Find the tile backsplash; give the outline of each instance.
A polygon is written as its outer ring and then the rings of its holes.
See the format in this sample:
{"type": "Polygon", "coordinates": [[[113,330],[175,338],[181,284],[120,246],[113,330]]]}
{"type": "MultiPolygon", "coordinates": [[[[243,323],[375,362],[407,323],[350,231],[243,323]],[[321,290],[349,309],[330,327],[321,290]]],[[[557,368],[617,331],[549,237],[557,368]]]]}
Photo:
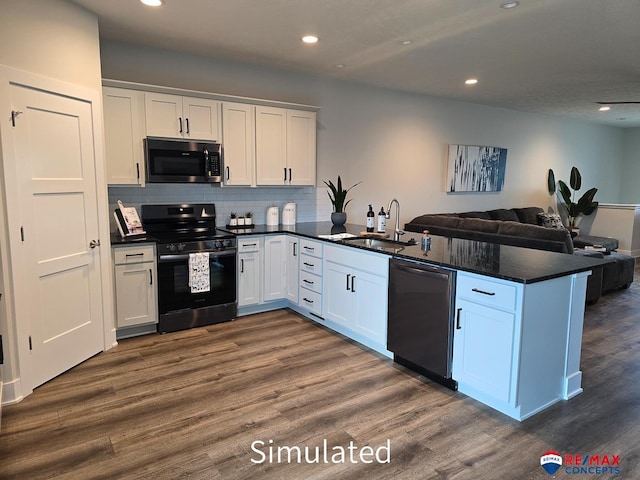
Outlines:
{"type": "MultiPolygon", "coordinates": [[[[230,212],[242,215],[250,211],[254,213],[254,223],[263,225],[266,221],[266,209],[271,206],[279,206],[281,215],[285,203],[292,202],[296,203],[297,222],[329,221],[332,207],[326,192],[326,188],[306,187],[263,187],[257,188],[235,187],[224,187],[195,184],[151,184],[144,187],[130,186],[109,186],[108,191],[110,208],[112,212],[117,206],[117,201],[121,200],[125,206],[132,206],[138,208],[144,204],[187,203],[215,203],[218,227],[228,224],[230,212]]],[[[115,225],[111,215],[111,228],[115,232],[115,225]]]]}

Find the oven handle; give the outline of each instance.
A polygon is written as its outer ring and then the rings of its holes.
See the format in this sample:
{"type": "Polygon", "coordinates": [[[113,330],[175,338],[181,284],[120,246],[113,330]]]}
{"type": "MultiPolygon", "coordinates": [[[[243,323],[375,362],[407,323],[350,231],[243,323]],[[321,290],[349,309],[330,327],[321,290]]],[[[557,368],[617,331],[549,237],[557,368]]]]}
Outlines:
{"type": "MultiPolygon", "coordinates": [[[[180,260],[189,260],[189,254],[181,254],[175,255],[160,255],[158,258],[159,263],[180,260]]],[[[216,257],[235,256],[237,251],[233,250],[227,250],[219,252],[201,252],[204,253],[209,253],[209,257],[216,257]]]]}

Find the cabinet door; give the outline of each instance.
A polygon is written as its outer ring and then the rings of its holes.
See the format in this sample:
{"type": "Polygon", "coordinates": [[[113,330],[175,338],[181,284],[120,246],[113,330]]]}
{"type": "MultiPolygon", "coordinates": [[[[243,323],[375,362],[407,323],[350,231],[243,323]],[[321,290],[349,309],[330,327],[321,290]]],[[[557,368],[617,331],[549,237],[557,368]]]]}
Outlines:
{"type": "Polygon", "coordinates": [[[220,142],[221,138],[221,106],[219,101],[201,98],[183,97],[182,102],[184,119],[183,132],[184,138],[196,140],[213,141],[220,142]]]}
{"type": "Polygon", "coordinates": [[[453,378],[462,384],[504,402],[509,402],[512,379],[512,362],[517,355],[513,353],[515,320],[515,314],[459,299],[456,302],[458,319],[454,335],[453,378]]]}
{"type": "Polygon", "coordinates": [[[119,328],[158,322],[157,312],[156,291],[154,283],[155,278],[154,263],[150,262],[115,266],[116,302],[117,328],[119,328]]]}
{"type": "Polygon", "coordinates": [[[238,255],[238,307],[250,305],[255,305],[261,302],[260,296],[261,264],[261,255],[259,251],[248,253],[242,253],[238,255]]]}
{"type": "Polygon", "coordinates": [[[278,235],[274,236],[269,236],[265,237],[264,245],[263,298],[264,302],[275,300],[285,299],[286,295],[286,277],[287,273],[286,266],[286,251],[287,235],[278,235]]]}
{"type": "Polygon", "coordinates": [[[386,346],[387,338],[387,331],[388,277],[375,275],[359,270],[352,270],[353,282],[352,293],[355,297],[355,303],[354,316],[352,320],[352,328],[370,340],[381,345],[386,346]]]}
{"type": "Polygon", "coordinates": [[[286,110],[281,108],[256,106],[256,185],[284,185],[288,183],[289,173],[286,169],[286,110]]]}
{"type": "Polygon", "coordinates": [[[103,92],[104,125],[105,133],[106,165],[107,184],[134,184],[144,185],[143,139],[144,135],[143,114],[142,115],[143,96],[142,92],[116,88],[104,87],[103,92]]]}
{"type": "Polygon", "coordinates": [[[182,96],[154,93],[145,93],[145,105],[146,135],[154,137],[183,138],[184,126],[184,122],[182,100],[182,96]]]}
{"type": "Polygon", "coordinates": [[[299,297],[299,246],[299,237],[287,236],[287,257],[286,261],[287,265],[286,284],[286,296],[287,300],[297,305],[299,297]]]}
{"type": "Polygon", "coordinates": [[[287,145],[286,149],[287,157],[287,168],[291,168],[289,182],[292,185],[315,185],[316,181],[316,113],[307,111],[287,110],[287,123],[286,127],[287,135],[287,145]]]}
{"type": "Polygon", "coordinates": [[[323,266],[323,310],[325,318],[352,329],[355,307],[355,296],[351,291],[351,286],[353,270],[349,267],[325,259],[323,266]]]}
{"type": "Polygon", "coordinates": [[[222,107],[224,163],[224,181],[225,185],[255,186],[254,166],[255,162],[255,106],[245,104],[224,102],[222,107]]]}

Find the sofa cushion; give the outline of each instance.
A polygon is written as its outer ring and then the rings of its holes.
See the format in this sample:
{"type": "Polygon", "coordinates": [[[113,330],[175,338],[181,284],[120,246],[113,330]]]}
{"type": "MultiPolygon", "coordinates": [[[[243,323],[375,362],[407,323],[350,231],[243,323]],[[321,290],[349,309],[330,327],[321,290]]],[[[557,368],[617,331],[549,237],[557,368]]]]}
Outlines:
{"type": "Polygon", "coordinates": [[[545,240],[563,243],[565,253],[573,253],[574,249],[573,243],[569,232],[566,228],[560,229],[550,228],[534,225],[524,224],[517,222],[502,222],[499,227],[498,232],[501,235],[505,235],[522,237],[539,240],[545,240]]]}
{"type": "Polygon", "coordinates": [[[464,230],[470,230],[489,233],[497,233],[500,222],[492,220],[487,220],[479,218],[461,218],[457,228],[464,230]]]}
{"type": "Polygon", "coordinates": [[[537,225],[537,213],[544,213],[543,209],[539,207],[526,207],[524,208],[513,208],[511,209],[517,216],[520,222],[528,224],[537,225]]]}
{"type": "Polygon", "coordinates": [[[492,220],[510,221],[519,222],[519,219],[517,215],[514,211],[506,209],[496,209],[494,210],[486,211],[492,220]]]}
{"type": "Polygon", "coordinates": [[[491,219],[490,215],[486,212],[482,211],[474,211],[470,212],[466,212],[457,214],[458,217],[463,218],[476,218],[480,219],[491,220],[491,219]]]}
{"type": "Polygon", "coordinates": [[[541,226],[546,228],[561,229],[566,229],[559,214],[539,213],[537,216],[538,221],[537,224],[541,226]]]}
{"type": "Polygon", "coordinates": [[[415,218],[409,223],[413,224],[426,225],[432,225],[445,227],[450,228],[457,228],[459,223],[461,219],[457,217],[451,216],[439,215],[435,214],[433,215],[427,214],[415,218]]]}

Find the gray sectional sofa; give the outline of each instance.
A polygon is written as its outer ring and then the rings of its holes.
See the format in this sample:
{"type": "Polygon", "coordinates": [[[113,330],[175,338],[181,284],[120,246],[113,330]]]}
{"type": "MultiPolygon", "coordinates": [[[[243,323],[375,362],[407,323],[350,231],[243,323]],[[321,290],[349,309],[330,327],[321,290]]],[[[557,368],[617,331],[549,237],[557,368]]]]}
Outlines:
{"type": "Polygon", "coordinates": [[[620,288],[626,288],[632,283],[635,264],[633,257],[616,253],[617,239],[607,239],[608,250],[605,254],[598,252],[587,252],[583,250],[576,250],[569,231],[564,228],[549,228],[538,225],[538,214],[544,214],[543,209],[538,207],[518,208],[443,214],[426,214],[417,217],[405,224],[405,231],[420,232],[428,230],[431,234],[494,243],[544,250],[562,253],[597,256],[605,260],[602,268],[594,270],[588,281],[587,292],[587,301],[593,303],[605,292],[620,288]]]}

